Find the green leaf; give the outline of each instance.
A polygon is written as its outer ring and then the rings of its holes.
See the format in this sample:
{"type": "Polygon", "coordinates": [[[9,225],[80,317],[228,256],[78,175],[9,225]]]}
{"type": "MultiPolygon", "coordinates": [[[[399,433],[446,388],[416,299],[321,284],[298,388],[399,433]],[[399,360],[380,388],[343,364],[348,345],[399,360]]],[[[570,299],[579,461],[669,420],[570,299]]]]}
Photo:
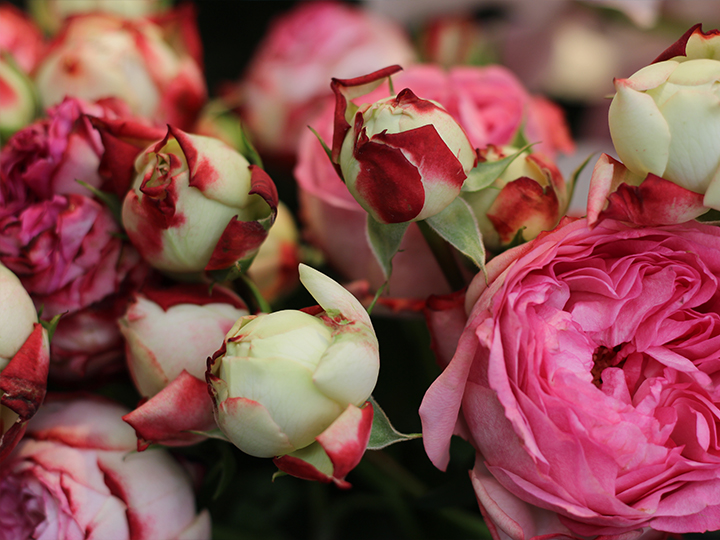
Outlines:
{"type": "Polygon", "coordinates": [[[382,224],[376,221],[372,216],[368,214],[367,219],[367,235],[372,251],[381,267],[386,280],[389,280],[392,272],[392,259],[397,252],[404,235],[409,226],[409,222],[398,223],[394,224],[382,224]]]}
{"type": "Polygon", "coordinates": [[[462,187],[462,191],[467,192],[475,192],[490,186],[495,180],[501,176],[512,162],[515,159],[521,154],[529,149],[532,145],[526,144],[515,153],[502,159],[497,161],[481,162],[467,174],[468,176],[462,187]]]}
{"type": "Polygon", "coordinates": [[[418,433],[412,434],[403,434],[399,432],[393,427],[385,413],[372,396],[368,400],[374,409],[373,422],[370,437],[367,448],[369,450],[379,450],[396,443],[421,438],[422,434],[418,433]]]}
{"type": "Polygon", "coordinates": [[[56,315],[50,320],[46,320],[40,319],[42,307],[38,317],[39,322],[46,331],[48,335],[48,340],[51,342],[56,329],[60,319],[65,313],[56,315]]]}
{"type": "Polygon", "coordinates": [[[244,148],[244,157],[246,157],[250,163],[255,165],[263,169],[263,164],[261,158],[259,154],[247,136],[246,131],[241,123],[239,131],[239,137],[240,141],[244,148]]]}
{"type": "Polygon", "coordinates": [[[75,179],[76,182],[87,189],[109,209],[117,223],[122,226],[122,220],[121,216],[122,210],[122,203],[116,194],[102,191],[91,185],[81,180],[75,179]]]}
{"type": "Polygon", "coordinates": [[[462,197],[458,197],[441,212],[425,220],[428,225],[440,236],[468,258],[485,274],[485,250],[477,220],[469,204],[462,197]]]}
{"type": "Polygon", "coordinates": [[[569,190],[567,198],[568,204],[572,199],[577,181],[580,175],[591,159],[597,153],[591,153],[574,171],[571,176],[568,182],[569,190]]]}
{"type": "Polygon", "coordinates": [[[519,128],[509,146],[520,147],[524,147],[529,145],[529,142],[525,135],[524,128],[524,124],[519,127],[519,128]]]}

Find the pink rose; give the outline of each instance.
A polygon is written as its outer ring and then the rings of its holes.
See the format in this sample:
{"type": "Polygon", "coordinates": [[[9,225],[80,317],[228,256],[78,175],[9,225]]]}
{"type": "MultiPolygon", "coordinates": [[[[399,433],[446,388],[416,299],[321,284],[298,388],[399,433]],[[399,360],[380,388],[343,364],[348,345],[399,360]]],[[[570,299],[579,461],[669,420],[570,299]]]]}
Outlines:
{"type": "Polygon", "coordinates": [[[210,516],[206,510],[197,514],[189,474],[166,452],[161,450],[134,454],[135,438],[131,428],[122,422],[123,407],[94,397],[49,401],[28,426],[26,435],[0,469],[0,520],[3,524],[3,532],[13,538],[51,538],[61,540],[80,538],[127,539],[140,540],[175,539],[198,540],[210,538],[210,516]]]}
{"type": "Polygon", "coordinates": [[[304,2],[274,22],[258,49],[237,89],[227,99],[240,101],[243,118],[261,149],[283,154],[294,155],[299,135],[305,130],[308,120],[321,108],[323,98],[330,96],[329,83],[332,77],[348,78],[362,75],[392,64],[410,65],[415,57],[412,45],[402,28],[367,11],[338,2],[304,2]]]}
{"type": "Polygon", "coordinates": [[[48,199],[55,194],[65,194],[75,193],[90,195],[88,190],[75,180],[80,180],[93,187],[107,189],[98,171],[104,149],[100,135],[92,125],[87,115],[103,118],[116,119],[127,116],[131,113],[120,100],[108,100],[92,104],[73,98],[67,98],[61,103],[47,111],[47,116],[15,134],[0,153],[0,167],[13,191],[20,192],[27,188],[35,198],[48,199]]]}
{"type": "Polygon", "coordinates": [[[68,95],[90,100],[117,96],[128,104],[133,114],[184,128],[192,126],[206,98],[206,89],[202,72],[195,58],[186,51],[178,51],[163,37],[163,28],[147,19],[128,20],[101,13],[92,13],[69,18],[63,29],[53,41],[48,53],[38,67],[35,77],[41,99],[45,107],[59,103],[68,95]]]}
{"type": "Polygon", "coordinates": [[[223,344],[226,334],[239,318],[249,314],[245,303],[233,292],[220,286],[213,287],[211,293],[207,284],[184,284],[165,289],[147,287],[133,296],[124,315],[117,321],[124,338],[129,371],[143,400],[138,408],[123,418],[135,429],[138,436],[138,449],[145,449],[151,441],[166,444],[193,444],[204,438],[186,431],[208,431],[216,428],[213,416],[212,402],[208,395],[205,377],[207,359],[223,344]]]}
{"type": "Polygon", "coordinates": [[[275,185],[263,170],[249,163],[243,156],[218,139],[186,133],[169,126],[165,138],[148,148],[138,156],[135,162],[136,175],[132,188],[125,197],[122,209],[122,222],[130,239],[147,262],[163,272],[190,273],[228,268],[239,261],[250,260],[257,252],[275,218],[278,199],[275,185]]]}
{"type": "Polygon", "coordinates": [[[31,73],[42,56],[45,48],[44,40],[40,30],[27,15],[9,2],[4,2],[0,7],[0,54],[9,53],[20,68],[27,74],[31,73]]]}
{"type": "MultiPolygon", "coordinates": [[[[298,160],[294,172],[297,183],[303,233],[307,240],[322,250],[329,264],[347,280],[367,280],[372,289],[376,290],[386,281],[383,273],[372,252],[366,236],[366,212],[352,196],[344,185],[314,134],[308,130],[301,135],[298,151],[298,160]]],[[[432,294],[443,294],[450,291],[441,271],[420,231],[415,224],[411,224],[393,261],[393,273],[387,290],[393,298],[412,298],[421,300],[432,294]]],[[[328,102],[322,113],[311,123],[325,141],[331,140],[334,114],[334,102],[328,102]]]]}
{"type": "Polygon", "coordinates": [[[469,317],[452,360],[428,391],[420,408],[426,450],[433,463],[445,469],[452,432],[465,436],[478,450],[476,465],[471,475],[479,503],[495,538],[630,538],[642,532],[658,538],[665,533],[701,532],[720,528],[720,478],[718,428],[720,399],[718,349],[720,342],[720,295],[718,291],[720,228],[695,222],[642,228],[606,218],[590,229],[585,220],[570,221],[533,241],[498,256],[487,265],[489,282],[481,274],[469,288],[466,301],[469,317]]]}
{"type": "Polygon", "coordinates": [[[48,373],[49,353],[48,333],[40,324],[32,301],[16,276],[4,266],[0,265],[0,300],[2,307],[0,314],[0,460],[4,459],[24,433],[27,421],[33,416],[44,400],[48,373]]]}

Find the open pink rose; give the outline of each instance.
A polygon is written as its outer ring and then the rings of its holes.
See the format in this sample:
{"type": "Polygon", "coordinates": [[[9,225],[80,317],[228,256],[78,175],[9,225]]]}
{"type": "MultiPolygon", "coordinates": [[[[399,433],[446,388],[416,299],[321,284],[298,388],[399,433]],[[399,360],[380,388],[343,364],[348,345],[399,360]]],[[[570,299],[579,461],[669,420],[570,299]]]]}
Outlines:
{"type": "Polygon", "coordinates": [[[48,199],[57,194],[77,193],[90,196],[89,190],[77,181],[82,181],[93,187],[106,189],[98,170],[104,149],[100,135],[92,125],[87,115],[110,119],[129,117],[130,112],[126,105],[118,100],[106,100],[96,103],[89,103],[73,98],[68,98],[47,111],[47,116],[18,132],[11,138],[0,154],[0,166],[11,189],[18,192],[26,188],[34,198],[48,199]]]}
{"type": "Polygon", "coordinates": [[[430,458],[440,469],[447,467],[450,438],[454,432],[465,436],[478,450],[476,466],[471,475],[479,502],[495,538],[634,538],[641,533],[660,538],[663,533],[701,532],[720,528],[720,388],[718,384],[720,333],[720,295],[718,291],[720,228],[695,222],[643,227],[605,218],[590,229],[585,219],[570,222],[492,260],[487,267],[489,282],[481,275],[471,284],[466,301],[469,317],[452,360],[428,391],[421,406],[425,447],[430,458]]]}
{"type": "Polygon", "coordinates": [[[239,297],[228,289],[217,285],[211,289],[205,284],[184,284],[166,288],[147,287],[133,296],[118,324],[124,338],[128,367],[136,387],[144,399],[137,408],[123,419],[134,428],[138,437],[138,449],[144,449],[152,442],[174,445],[193,444],[204,438],[187,431],[209,431],[216,428],[211,400],[208,393],[205,375],[207,360],[224,342],[225,336],[239,318],[249,314],[247,307],[239,297]]]}
{"type": "MultiPolygon", "coordinates": [[[[125,100],[134,114],[162,123],[166,122],[182,128],[192,126],[206,98],[206,89],[202,71],[191,51],[178,49],[165,38],[162,27],[145,18],[132,20],[101,13],[88,13],[68,19],[60,33],[55,37],[35,74],[35,79],[43,105],[48,107],[60,102],[68,95],[88,100],[115,97],[125,100]]],[[[193,35],[191,41],[197,41],[193,35]]]]}
{"type": "Polygon", "coordinates": [[[308,121],[321,107],[323,98],[331,96],[329,82],[332,77],[348,78],[362,75],[392,64],[408,65],[416,58],[411,42],[401,27],[368,11],[339,2],[302,2],[293,10],[274,21],[252,60],[241,82],[226,99],[240,101],[243,118],[261,149],[282,154],[294,154],[298,138],[305,129],[308,121]]]}
{"type": "Polygon", "coordinates": [[[125,540],[201,540],[210,538],[210,517],[207,511],[197,512],[189,474],[167,452],[160,450],[140,454],[134,452],[135,438],[132,429],[120,420],[125,409],[113,403],[95,398],[76,398],[47,402],[29,425],[24,438],[0,468],[0,519],[5,537],[68,540],[82,538],[125,540]]]}

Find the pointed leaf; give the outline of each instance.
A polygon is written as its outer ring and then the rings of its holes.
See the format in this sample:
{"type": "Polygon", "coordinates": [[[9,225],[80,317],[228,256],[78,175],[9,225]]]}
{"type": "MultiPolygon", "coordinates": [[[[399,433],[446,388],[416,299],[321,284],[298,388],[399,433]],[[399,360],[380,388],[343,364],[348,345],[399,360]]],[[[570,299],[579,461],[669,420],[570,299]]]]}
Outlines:
{"type": "Polygon", "coordinates": [[[409,222],[390,224],[381,224],[368,214],[367,219],[367,235],[369,243],[374,254],[383,271],[385,278],[389,281],[392,271],[392,259],[397,252],[406,231],[409,226],[409,222]]]}
{"type": "Polygon", "coordinates": [[[380,450],[390,445],[400,442],[421,438],[422,434],[418,433],[410,434],[402,434],[395,429],[390,422],[387,416],[372,396],[368,400],[371,404],[374,410],[372,428],[369,441],[367,447],[368,450],[380,450]]]}
{"type": "Polygon", "coordinates": [[[485,251],[478,223],[469,205],[464,199],[458,197],[440,213],[425,220],[428,225],[439,235],[459,251],[472,260],[475,265],[485,273],[485,251]]]}
{"type": "Polygon", "coordinates": [[[516,147],[521,147],[528,146],[529,142],[525,135],[524,129],[524,125],[521,125],[515,135],[510,145],[516,147]]]}
{"type": "Polygon", "coordinates": [[[251,142],[246,133],[244,126],[240,125],[239,128],[239,133],[240,141],[242,145],[244,150],[243,154],[248,160],[251,164],[255,165],[260,168],[264,168],[261,158],[254,146],[251,142]]]}
{"type": "Polygon", "coordinates": [[[515,153],[500,160],[488,162],[481,162],[467,174],[468,176],[462,187],[462,191],[467,192],[475,192],[487,187],[503,174],[511,162],[532,146],[527,144],[515,153]]]}

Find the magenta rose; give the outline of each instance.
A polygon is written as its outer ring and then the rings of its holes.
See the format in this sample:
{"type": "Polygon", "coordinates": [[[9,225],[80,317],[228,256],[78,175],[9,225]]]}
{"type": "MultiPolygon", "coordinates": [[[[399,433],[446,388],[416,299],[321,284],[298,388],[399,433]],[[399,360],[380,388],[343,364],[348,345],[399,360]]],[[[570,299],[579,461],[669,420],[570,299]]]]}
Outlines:
{"type": "Polygon", "coordinates": [[[134,452],[135,438],[132,429],[120,420],[126,410],[115,404],[95,397],[48,401],[28,425],[25,436],[0,469],[0,519],[4,536],[10,538],[43,538],[65,540],[84,538],[123,540],[192,539],[210,539],[210,517],[207,511],[196,513],[191,480],[184,468],[166,452],[161,450],[139,454],[134,452]]]}
{"type": "Polygon", "coordinates": [[[416,58],[411,42],[401,27],[368,11],[338,2],[302,2],[295,8],[274,21],[253,58],[241,82],[225,99],[239,100],[243,119],[261,149],[281,154],[294,155],[299,135],[305,130],[309,119],[321,108],[323,98],[330,96],[329,82],[332,77],[348,78],[362,75],[392,64],[408,65],[416,58]]]}
{"type": "Polygon", "coordinates": [[[86,183],[95,188],[106,188],[98,170],[104,150],[100,135],[91,123],[87,115],[109,119],[116,119],[130,116],[130,110],[120,100],[106,100],[96,103],[88,103],[78,99],[67,98],[47,111],[47,116],[15,134],[0,153],[0,168],[5,176],[9,189],[19,193],[25,190],[29,192],[26,196],[47,200],[56,194],[77,193],[90,196],[89,190],[81,185],[78,180],[86,183]]]}
{"type": "Polygon", "coordinates": [[[660,538],[665,533],[701,532],[720,528],[720,408],[720,357],[720,293],[718,289],[720,228],[695,222],[643,228],[606,218],[590,229],[584,219],[566,223],[532,242],[500,255],[488,264],[489,282],[481,275],[471,284],[466,301],[469,317],[451,362],[425,395],[421,408],[425,446],[430,459],[440,468],[446,468],[451,434],[464,435],[479,451],[471,478],[481,507],[495,538],[632,538],[641,533],[660,538]]]}

